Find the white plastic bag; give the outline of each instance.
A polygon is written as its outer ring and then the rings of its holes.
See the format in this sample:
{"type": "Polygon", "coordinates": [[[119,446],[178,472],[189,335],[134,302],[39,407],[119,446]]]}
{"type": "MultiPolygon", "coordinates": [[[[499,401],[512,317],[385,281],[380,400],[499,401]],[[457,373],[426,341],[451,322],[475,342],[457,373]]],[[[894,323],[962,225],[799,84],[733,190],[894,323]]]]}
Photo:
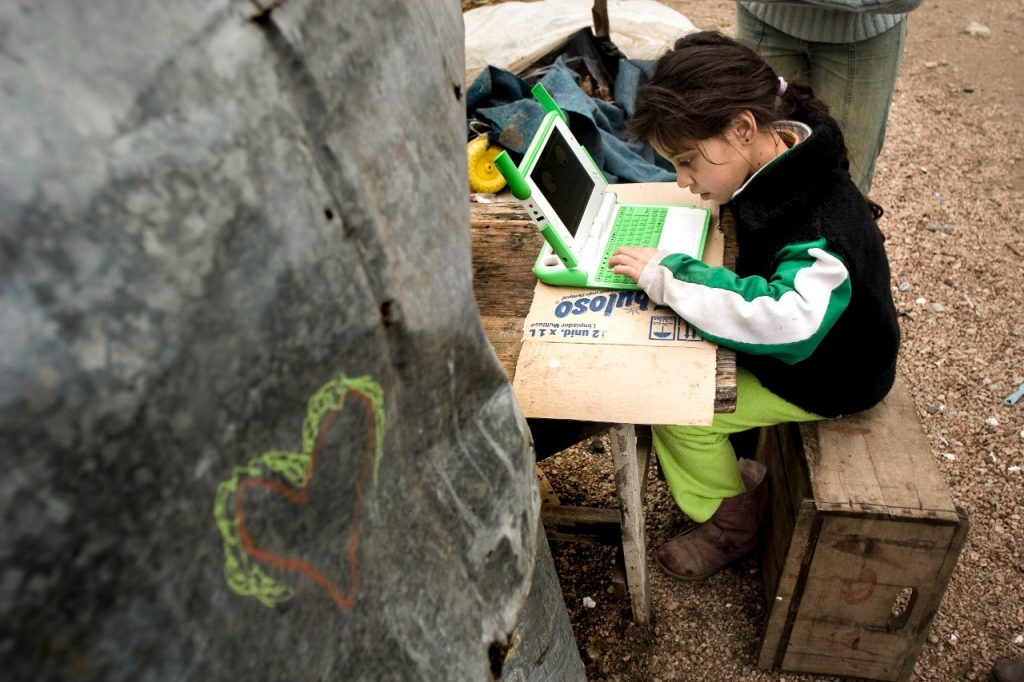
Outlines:
{"type": "MultiPolygon", "coordinates": [[[[464,13],[466,48],[466,81],[467,85],[487,64],[517,72],[558,46],[577,30],[592,25],[593,0],[544,0],[539,2],[508,2],[476,8],[464,13]]],[[[676,11],[653,0],[607,0],[611,41],[629,58],[655,59],[665,52],[679,37],[698,30],[688,18],[676,11]]]]}

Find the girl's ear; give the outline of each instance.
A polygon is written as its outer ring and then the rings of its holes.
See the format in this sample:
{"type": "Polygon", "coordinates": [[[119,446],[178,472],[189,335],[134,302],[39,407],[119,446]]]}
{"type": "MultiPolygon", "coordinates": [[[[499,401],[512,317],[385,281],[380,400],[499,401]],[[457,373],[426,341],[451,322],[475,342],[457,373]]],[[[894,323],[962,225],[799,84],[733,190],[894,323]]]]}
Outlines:
{"type": "Polygon", "coordinates": [[[745,110],[733,118],[730,124],[730,131],[735,137],[738,142],[745,145],[751,143],[755,138],[758,131],[757,121],[749,110],[745,110]]]}

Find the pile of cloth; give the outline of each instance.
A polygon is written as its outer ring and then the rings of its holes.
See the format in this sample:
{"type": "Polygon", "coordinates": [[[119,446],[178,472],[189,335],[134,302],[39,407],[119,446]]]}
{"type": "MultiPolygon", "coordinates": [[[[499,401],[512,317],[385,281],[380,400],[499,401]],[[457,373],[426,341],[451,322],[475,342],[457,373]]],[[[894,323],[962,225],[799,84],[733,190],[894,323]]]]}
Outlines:
{"type": "Polygon", "coordinates": [[[672,166],[645,144],[627,142],[623,135],[626,121],[633,113],[637,88],[649,78],[655,57],[670,47],[673,40],[697,29],[685,17],[651,0],[632,0],[624,10],[616,0],[609,1],[612,36],[596,38],[589,27],[591,0],[558,0],[557,11],[551,0],[531,3],[507,3],[466,12],[467,62],[472,72],[483,57],[491,61],[475,72],[467,91],[467,140],[486,134],[489,143],[507,149],[515,162],[521,159],[546,112],[529,92],[536,82],[541,82],[568,117],[568,125],[579,142],[586,148],[609,182],[651,182],[674,181],[672,166]],[[517,35],[516,26],[529,36],[530,47],[542,46],[544,52],[524,55],[524,43],[514,41],[503,44],[485,40],[489,25],[504,25],[503,36],[517,35]],[[546,36],[524,29],[527,25],[548,27],[546,36]],[[620,39],[629,46],[633,58],[626,57],[616,43],[620,39]],[[538,17],[560,17],[555,27],[538,17]],[[576,24],[574,32],[564,36],[556,33],[576,24]]]}

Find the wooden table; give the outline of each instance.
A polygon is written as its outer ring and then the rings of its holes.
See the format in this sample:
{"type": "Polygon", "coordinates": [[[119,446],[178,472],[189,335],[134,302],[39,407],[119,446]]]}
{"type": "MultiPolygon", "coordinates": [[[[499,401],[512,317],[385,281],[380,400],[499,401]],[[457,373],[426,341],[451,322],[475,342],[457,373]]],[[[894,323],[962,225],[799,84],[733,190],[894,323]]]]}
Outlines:
{"type": "MultiPolygon", "coordinates": [[[[635,621],[644,625],[651,619],[647,572],[644,499],[651,444],[649,429],[632,425],[571,421],[530,419],[530,426],[538,459],[542,459],[594,435],[610,430],[616,485],[620,506],[618,510],[586,508],[544,504],[542,514],[546,531],[553,540],[610,541],[618,544],[620,531],[625,577],[635,621]]],[[[490,204],[471,203],[471,230],[475,294],[486,334],[511,381],[514,377],[523,338],[523,324],[532,303],[536,281],[531,269],[544,240],[520,205],[506,193],[506,198],[490,204]]],[[[735,408],[736,392],[735,352],[718,347],[716,357],[715,412],[730,412],[735,408]]],[[[725,237],[724,263],[731,268],[736,263],[731,215],[722,211],[721,224],[725,237]]]]}

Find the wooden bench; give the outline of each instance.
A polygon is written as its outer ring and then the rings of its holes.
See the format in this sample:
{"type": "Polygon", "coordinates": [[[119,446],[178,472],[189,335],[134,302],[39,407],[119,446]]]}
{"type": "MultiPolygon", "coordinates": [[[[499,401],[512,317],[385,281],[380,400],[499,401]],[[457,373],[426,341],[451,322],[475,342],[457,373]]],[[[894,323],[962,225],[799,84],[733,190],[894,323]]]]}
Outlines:
{"type": "Polygon", "coordinates": [[[770,516],[762,542],[762,564],[768,609],[758,666],[796,672],[890,680],[908,680],[964,543],[968,527],[966,513],[955,507],[934,459],[908,391],[899,378],[889,396],[876,408],[837,420],[801,425],[787,424],[761,430],[757,458],[769,468],[770,516]]]}

